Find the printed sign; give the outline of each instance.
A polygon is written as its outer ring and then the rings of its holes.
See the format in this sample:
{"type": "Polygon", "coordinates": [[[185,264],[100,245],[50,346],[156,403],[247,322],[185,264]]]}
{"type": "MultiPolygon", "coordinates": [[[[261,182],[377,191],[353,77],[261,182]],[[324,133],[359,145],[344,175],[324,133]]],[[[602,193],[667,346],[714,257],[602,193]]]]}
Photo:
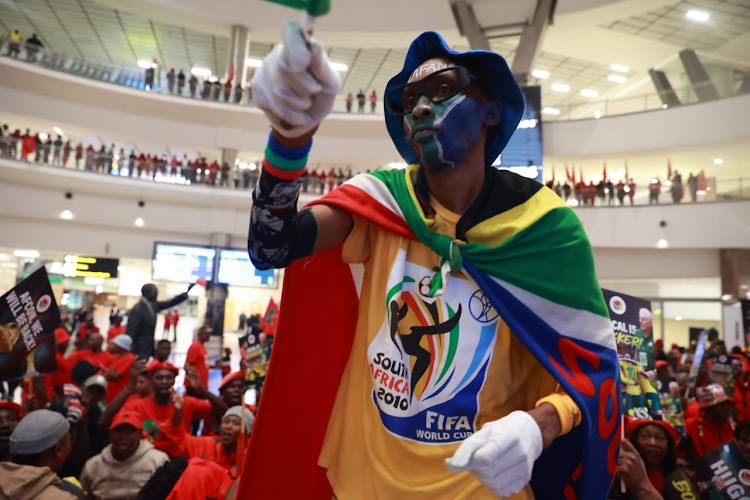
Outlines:
{"type": "Polygon", "coordinates": [[[60,316],[45,268],[41,267],[0,298],[0,381],[21,378],[38,374],[56,372],[54,330],[60,326],[60,316]]]}
{"type": "Polygon", "coordinates": [[[241,357],[243,361],[244,369],[244,379],[247,386],[262,387],[266,376],[270,354],[270,350],[267,346],[263,346],[260,342],[255,327],[251,333],[244,336],[239,339],[241,357]]]}
{"type": "Polygon", "coordinates": [[[695,388],[700,369],[705,353],[708,336],[708,331],[704,330],[700,335],[697,342],[693,363],[690,368],[688,386],[690,388],[695,388]]]}
{"type": "Polygon", "coordinates": [[[736,442],[732,441],[715,449],[683,468],[673,473],[664,480],[664,489],[663,493],[665,500],[681,500],[689,498],[707,500],[740,499],[750,497],[750,461],[744,456],[736,442]]]}
{"type": "Polygon", "coordinates": [[[685,436],[684,419],[684,414],[679,393],[679,388],[678,384],[674,378],[666,378],[657,380],[660,408],[662,413],[663,419],[672,425],[681,435],[685,436]]]}
{"type": "Polygon", "coordinates": [[[661,419],[660,404],[656,384],[651,379],[654,375],[654,348],[653,325],[650,301],[614,291],[603,289],[604,298],[608,305],[611,322],[616,338],[621,377],[622,413],[633,418],[661,419]]]}

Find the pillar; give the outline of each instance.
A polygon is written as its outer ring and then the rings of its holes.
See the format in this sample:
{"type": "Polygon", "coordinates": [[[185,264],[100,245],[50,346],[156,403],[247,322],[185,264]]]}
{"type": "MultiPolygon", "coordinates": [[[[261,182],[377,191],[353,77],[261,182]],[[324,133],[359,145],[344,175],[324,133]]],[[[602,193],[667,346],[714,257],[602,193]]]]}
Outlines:
{"type": "Polygon", "coordinates": [[[229,49],[225,78],[233,77],[233,87],[239,82],[243,88],[246,86],[247,74],[247,65],[246,60],[249,53],[249,31],[247,27],[239,25],[233,25],[231,29],[229,49]],[[234,73],[231,72],[234,67],[234,73]]]}

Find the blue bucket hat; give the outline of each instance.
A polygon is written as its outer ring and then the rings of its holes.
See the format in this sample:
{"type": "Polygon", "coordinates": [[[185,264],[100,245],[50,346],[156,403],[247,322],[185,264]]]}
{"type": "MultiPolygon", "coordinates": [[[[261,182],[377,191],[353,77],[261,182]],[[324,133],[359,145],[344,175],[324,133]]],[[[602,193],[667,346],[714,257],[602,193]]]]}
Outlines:
{"type": "MultiPolygon", "coordinates": [[[[517,127],[523,115],[525,104],[524,96],[516,80],[503,57],[496,53],[482,50],[473,50],[465,52],[457,52],[450,49],[439,33],[432,31],[427,31],[418,36],[412,43],[407,53],[403,69],[387,83],[385,93],[398,86],[406,84],[411,74],[426,60],[437,57],[449,58],[454,64],[466,67],[478,80],[491,99],[500,101],[503,107],[501,120],[499,125],[489,128],[487,138],[485,153],[485,162],[488,167],[498,157],[517,127]]],[[[419,163],[418,155],[407,139],[403,123],[403,116],[393,116],[385,105],[385,118],[388,131],[397,149],[407,163],[412,164],[419,163]]]]}

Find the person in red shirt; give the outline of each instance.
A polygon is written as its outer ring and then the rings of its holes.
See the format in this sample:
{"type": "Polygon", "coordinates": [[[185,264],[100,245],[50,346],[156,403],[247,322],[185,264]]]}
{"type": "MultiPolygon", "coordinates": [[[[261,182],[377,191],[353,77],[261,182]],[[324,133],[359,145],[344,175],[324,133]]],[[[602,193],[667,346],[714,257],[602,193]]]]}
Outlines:
{"type": "Polygon", "coordinates": [[[227,470],[212,462],[199,458],[187,459],[181,457],[167,463],[156,470],[150,479],[141,489],[137,498],[146,498],[156,500],[203,500],[209,498],[219,500],[235,500],[237,496],[237,488],[238,482],[232,478],[227,470]]]}
{"type": "Polygon", "coordinates": [[[76,347],[80,349],[84,348],[85,344],[84,344],[88,339],[89,335],[96,333],[100,333],[100,329],[94,324],[93,319],[93,314],[87,314],[84,322],[79,326],[77,339],[76,340],[76,347]]]}
{"type": "Polygon", "coordinates": [[[636,188],[636,184],[633,180],[632,177],[627,184],[629,188],[628,195],[630,202],[631,207],[634,203],[634,197],[636,188]]]}
{"type": "Polygon", "coordinates": [[[178,324],[180,317],[179,312],[177,309],[173,309],[171,315],[172,319],[171,319],[173,330],[174,328],[174,339],[176,342],[176,335],[178,324]]]}
{"type": "MultiPolygon", "coordinates": [[[[245,383],[242,371],[237,371],[227,375],[223,378],[219,387],[219,391],[220,397],[230,408],[235,406],[242,405],[245,393],[245,383]]],[[[203,435],[215,436],[220,434],[221,420],[221,416],[214,415],[214,418],[203,428],[203,435]]],[[[254,413],[258,410],[254,405],[249,405],[245,404],[246,409],[247,408],[254,413]]]]}
{"type": "Polygon", "coordinates": [[[18,404],[0,399],[0,462],[6,461],[10,461],[10,436],[23,415],[22,407],[18,404]]]}
{"type": "MultiPolygon", "coordinates": [[[[154,360],[148,366],[148,372],[154,392],[152,398],[132,399],[118,411],[122,412],[129,411],[138,415],[143,424],[144,437],[150,441],[158,450],[165,451],[167,447],[165,432],[172,424],[174,409],[170,402],[172,394],[175,392],[173,386],[180,369],[168,362],[161,362],[154,360]]],[[[187,433],[192,419],[204,419],[210,417],[212,410],[218,414],[223,414],[227,408],[226,404],[216,396],[206,391],[201,395],[207,397],[207,401],[189,396],[185,398],[185,403],[183,409],[183,425],[187,433]]]]}
{"type": "Polygon", "coordinates": [[[108,344],[116,337],[120,335],[125,334],[125,328],[122,324],[122,317],[118,315],[118,316],[113,317],[112,324],[109,329],[107,335],[107,342],[108,344]]]}
{"type": "Polygon", "coordinates": [[[104,401],[108,404],[128,385],[129,380],[127,376],[130,370],[131,365],[136,358],[135,355],[130,352],[132,347],[132,340],[128,335],[122,334],[112,340],[109,346],[110,361],[105,370],[104,375],[108,382],[107,390],[104,401]]]}
{"type": "MultiPolygon", "coordinates": [[[[49,402],[53,401],[56,398],[63,395],[63,386],[71,381],[71,376],[69,363],[64,354],[68,348],[71,337],[65,328],[61,326],[54,331],[56,346],[55,358],[56,362],[56,372],[43,375],[41,379],[35,378],[34,390],[37,396],[38,402],[42,408],[49,402]],[[35,382],[38,380],[43,380],[43,389],[35,382]]],[[[28,394],[24,393],[24,400],[28,399],[28,394]]]]}
{"type": "Polygon", "coordinates": [[[94,333],[89,336],[88,341],[88,348],[86,349],[74,351],[68,358],[68,365],[72,368],[78,361],[85,360],[98,367],[103,368],[107,367],[112,361],[112,355],[108,352],[102,350],[103,338],[100,334],[94,333]]]}
{"type": "MultiPolygon", "coordinates": [[[[197,332],[197,339],[192,343],[187,352],[186,361],[186,366],[191,365],[197,372],[204,387],[208,386],[209,365],[208,364],[208,355],[205,344],[210,338],[212,329],[209,326],[205,325],[199,328],[197,332]]],[[[185,385],[188,395],[195,396],[192,390],[192,386],[187,379],[185,385]]]]}
{"type": "Polygon", "coordinates": [[[172,318],[171,311],[167,310],[164,316],[164,329],[163,334],[164,338],[165,338],[169,339],[170,329],[172,326],[172,318]]]}
{"type": "Polygon", "coordinates": [[[732,401],[725,395],[723,387],[719,384],[710,384],[704,387],[697,387],[696,396],[700,410],[699,416],[687,419],[685,423],[686,432],[691,440],[691,447],[690,452],[692,458],[697,458],[733,439],[733,429],[729,418],[733,408],[732,401]]]}
{"type": "Polygon", "coordinates": [[[218,464],[228,470],[233,479],[238,477],[237,458],[238,449],[243,450],[247,443],[247,439],[239,439],[242,432],[243,416],[244,411],[244,437],[249,436],[254,419],[253,413],[241,406],[232,406],[224,415],[221,421],[221,430],[218,436],[189,436],[182,424],[185,399],[174,391],[171,400],[174,411],[171,427],[165,432],[167,443],[167,452],[171,459],[181,456],[188,458],[202,458],[218,464]]]}

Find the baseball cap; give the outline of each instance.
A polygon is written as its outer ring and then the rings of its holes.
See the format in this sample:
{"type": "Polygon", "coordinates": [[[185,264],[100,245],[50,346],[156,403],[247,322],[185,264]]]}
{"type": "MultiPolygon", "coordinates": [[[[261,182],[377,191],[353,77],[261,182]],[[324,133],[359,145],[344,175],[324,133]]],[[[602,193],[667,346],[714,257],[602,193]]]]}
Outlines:
{"type": "Polygon", "coordinates": [[[698,387],[696,390],[696,397],[700,409],[707,408],[721,403],[725,401],[731,401],[726,395],[723,387],[719,384],[713,383],[715,384],[709,384],[703,387],[698,387]]]}
{"type": "Polygon", "coordinates": [[[132,345],[132,341],[131,337],[125,334],[122,334],[115,337],[111,342],[115,345],[127,351],[131,351],[132,345]]]}
{"type": "Polygon", "coordinates": [[[132,412],[128,411],[121,411],[114,417],[112,422],[109,428],[111,430],[122,424],[126,424],[130,425],[139,430],[142,429],[142,419],[136,414],[132,412]]]}
{"type": "Polygon", "coordinates": [[[10,455],[34,455],[49,449],[61,441],[69,431],[70,425],[66,418],[59,413],[44,409],[40,409],[30,413],[19,422],[10,437],[10,455]]]}

